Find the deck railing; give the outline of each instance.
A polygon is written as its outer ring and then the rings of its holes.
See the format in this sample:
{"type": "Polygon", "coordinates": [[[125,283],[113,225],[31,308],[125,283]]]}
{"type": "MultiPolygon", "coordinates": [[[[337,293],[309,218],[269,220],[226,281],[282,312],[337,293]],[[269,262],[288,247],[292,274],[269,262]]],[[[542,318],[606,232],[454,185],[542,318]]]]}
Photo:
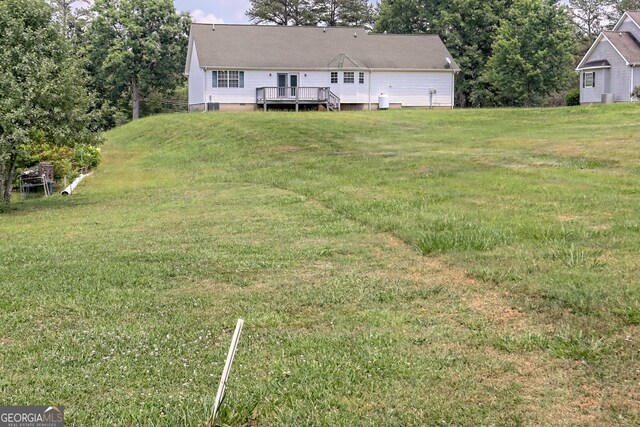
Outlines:
{"type": "Polygon", "coordinates": [[[256,100],[257,104],[266,106],[268,104],[295,104],[296,108],[300,104],[324,104],[330,109],[338,109],[340,102],[339,98],[331,92],[330,87],[262,87],[256,89],[256,100]]]}

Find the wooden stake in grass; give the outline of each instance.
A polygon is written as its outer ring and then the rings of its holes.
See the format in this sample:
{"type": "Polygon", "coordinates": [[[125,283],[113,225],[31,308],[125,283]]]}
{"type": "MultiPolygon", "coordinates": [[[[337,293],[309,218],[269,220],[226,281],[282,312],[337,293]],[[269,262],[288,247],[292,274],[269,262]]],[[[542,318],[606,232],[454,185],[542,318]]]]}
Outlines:
{"type": "Polygon", "coordinates": [[[227,381],[229,376],[234,357],[237,350],[237,347],[244,323],[243,319],[238,319],[229,350],[215,399],[209,424],[212,425],[216,417],[221,403],[223,399],[227,381]]]}

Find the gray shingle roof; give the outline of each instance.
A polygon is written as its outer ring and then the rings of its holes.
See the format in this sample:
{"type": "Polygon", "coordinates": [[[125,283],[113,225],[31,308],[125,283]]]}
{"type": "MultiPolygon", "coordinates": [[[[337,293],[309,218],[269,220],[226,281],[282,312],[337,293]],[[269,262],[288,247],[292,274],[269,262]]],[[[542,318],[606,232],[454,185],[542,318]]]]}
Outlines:
{"type": "Polygon", "coordinates": [[[640,64],[640,43],[630,32],[602,32],[605,36],[622,56],[623,56],[625,60],[631,64],[640,64]]]}
{"type": "Polygon", "coordinates": [[[459,67],[437,35],[402,35],[368,34],[364,28],[330,27],[295,27],[246,25],[204,24],[191,24],[191,39],[195,42],[200,66],[204,68],[277,69],[323,70],[342,69],[452,70],[457,71],[459,67]],[[449,67],[446,58],[450,58],[452,62],[449,67]]]}
{"type": "Polygon", "coordinates": [[[627,13],[640,27],[640,11],[628,11],[627,13]]]}

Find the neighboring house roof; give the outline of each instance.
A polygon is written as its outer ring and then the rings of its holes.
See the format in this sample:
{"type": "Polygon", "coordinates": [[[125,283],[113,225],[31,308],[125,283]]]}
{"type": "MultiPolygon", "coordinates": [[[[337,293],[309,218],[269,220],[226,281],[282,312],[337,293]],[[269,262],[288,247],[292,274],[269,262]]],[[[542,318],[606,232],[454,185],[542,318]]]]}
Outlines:
{"type": "Polygon", "coordinates": [[[206,68],[317,70],[333,70],[337,69],[354,70],[382,69],[389,70],[439,70],[460,71],[458,66],[439,37],[435,35],[405,35],[369,34],[364,28],[344,27],[305,27],[258,25],[192,24],[191,29],[188,61],[190,60],[191,46],[195,42],[200,67],[206,68]]]}
{"type": "Polygon", "coordinates": [[[631,32],[603,32],[604,36],[610,41],[613,46],[630,65],[636,65],[640,64],[640,43],[631,32]]]}
{"type": "Polygon", "coordinates": [[[640,27],[640,11],[630,11],[626,13],[634,20],[636,24],[640,27]]]}
{"type": "Polygon", "coordinates": [[[629,65],[640,65],[640,42],[629,32],[602,32],[584,57],[576,69],[577,70],[582,70],[586,68],[591,68],[587,64],[591,63],[589,62],[585,63],[597,45],[601,42],[603,38],[606,38],[618,53],[625,61],[629,65]]]}
{"type": "Polygon", "coordinates": [[[616,31],[621,26],[624,21],[626,16],[630,17],[633,22],[640,28],[640,11],[626,11],[622,16],[618,22],[613,29],[613,31],[616,31]]]}

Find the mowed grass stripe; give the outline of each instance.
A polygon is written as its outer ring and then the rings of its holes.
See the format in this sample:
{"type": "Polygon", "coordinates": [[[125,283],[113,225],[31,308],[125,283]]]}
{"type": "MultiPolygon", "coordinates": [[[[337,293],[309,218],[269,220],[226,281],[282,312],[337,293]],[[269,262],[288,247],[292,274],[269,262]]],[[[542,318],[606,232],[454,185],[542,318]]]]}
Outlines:
{"type": "Polygon", "coordinates": [[[70,198],[17,202],[17,211],[2,218],[1,270],[0,395],[7,404],[63,402],[71,425],[201,425],[206,420],[235,320],[242,316],[247,322],[220,422],[231,425],[529,425],[633,424],[638,421],[638,233],[638,196],[637,106],[536,110],[416,111],[326,114],[247,114],[175,115],[146,119],[109,132],[104,165],[70,198]]]}

